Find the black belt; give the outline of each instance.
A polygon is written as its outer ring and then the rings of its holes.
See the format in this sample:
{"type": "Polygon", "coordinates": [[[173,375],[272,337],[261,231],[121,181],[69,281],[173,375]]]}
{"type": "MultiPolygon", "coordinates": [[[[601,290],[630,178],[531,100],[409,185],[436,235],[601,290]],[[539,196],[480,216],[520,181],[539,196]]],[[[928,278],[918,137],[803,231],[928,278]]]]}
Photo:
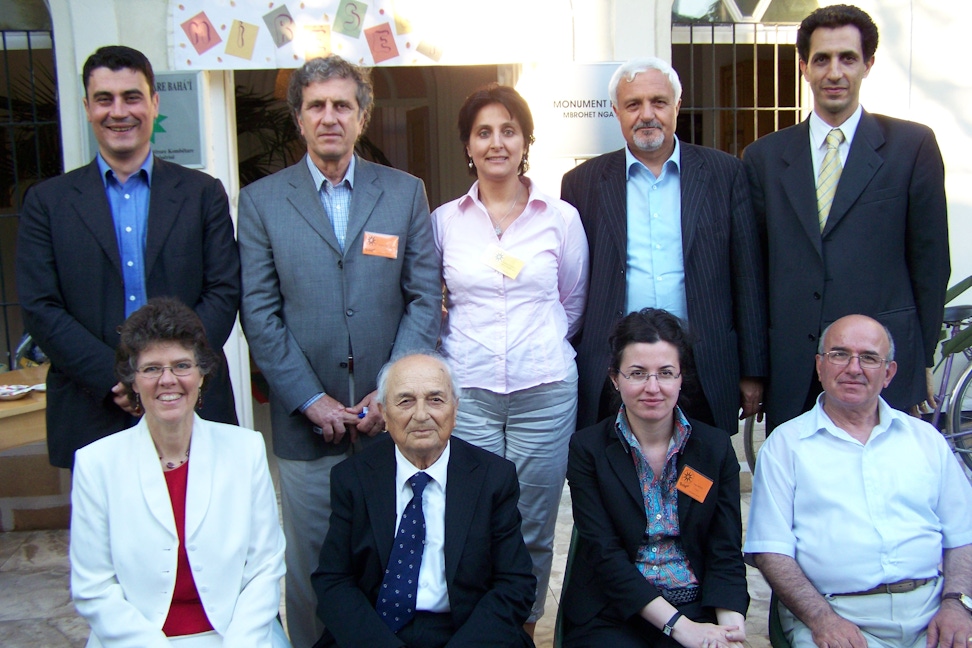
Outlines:
{"type": "Polygon", "coordinates": [[[700,588],[697,586],[665,590],[660,590],[663,598],[675,607],[697,601],[700,597],[700,588]]]}

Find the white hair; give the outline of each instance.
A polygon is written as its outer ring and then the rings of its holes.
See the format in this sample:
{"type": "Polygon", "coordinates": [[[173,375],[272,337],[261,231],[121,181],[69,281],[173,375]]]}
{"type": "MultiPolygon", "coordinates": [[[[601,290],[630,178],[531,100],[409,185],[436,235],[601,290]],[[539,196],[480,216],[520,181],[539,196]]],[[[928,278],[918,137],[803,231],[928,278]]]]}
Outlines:
{"type": "Polygon", "coordinates": [[[620,66],[612,76],[608,88],[612,106],[617,107],[617,89],[622,78],[629,82],[633,81],[637,74],[653,69],[659,71],[667,77],[673,89],[675,104],[679,102],[682,92],[682,88],[678,74],[670,64],[657,57],[634,58],[620,66]]]}
{"type": "Polygon", "coordinates": [[[461,395],[461,388],[459,385],[458,380],[448,361],[438,353],[434,351],[419,350],[417,351],[410,351],[394,357],[387,362],[381,369],[377,377],[376,397],[376,401],[386,408],[387,406],[386,400],[387,394],[387,382],[388,376],[393,365],[399,361],[409,356],[420,355],[432,358],[438,361],[443,365],[449,380],[452,390],[454,399],[458,400],[461,395]]]}

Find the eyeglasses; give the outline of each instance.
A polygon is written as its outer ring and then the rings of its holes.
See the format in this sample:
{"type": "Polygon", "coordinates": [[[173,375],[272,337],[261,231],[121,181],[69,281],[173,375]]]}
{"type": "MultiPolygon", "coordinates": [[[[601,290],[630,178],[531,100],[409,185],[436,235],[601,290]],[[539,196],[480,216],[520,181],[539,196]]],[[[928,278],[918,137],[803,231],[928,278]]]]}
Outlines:
{"type": "Polygon", "coordinates": [[[148,365],[135,370],[138,374],[147,379],[159,379],[163,376],[166,368],[175,376],[180,377],[184,377],[189,375],[198,364],[190,362],[180,362],[170,366],[148,365]]]}
{"type": "Polygon", "coordinates": [[[861,367],[865,369],[876,369],[881,367],[888,362],[886,359],[875,354],[867,353],[856,355],[851,354],[845,351],[836,350],[821,354],[832,364],[838,366],[848,366],[853,358],[857,358],[861,367]]]}
{"type": "Polygon", "coordinates": [[[681,376],[681,372],[676,372],[671,369],[664,369],[656,373],[649,373],[643,370],[636,369],[627,374],[619,370],[617,373],[632,383],[643,383],[653,376],[659,383],[664,384],[673,382],[681,376]]]}

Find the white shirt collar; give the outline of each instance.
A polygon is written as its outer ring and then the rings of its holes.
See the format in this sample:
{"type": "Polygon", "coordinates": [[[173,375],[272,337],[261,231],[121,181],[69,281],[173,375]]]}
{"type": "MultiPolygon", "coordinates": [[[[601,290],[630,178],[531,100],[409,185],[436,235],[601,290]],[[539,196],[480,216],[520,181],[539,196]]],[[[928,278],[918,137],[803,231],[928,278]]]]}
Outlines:
{"type": "MultiPolygon", "coordinates": [[[[438,459],[430,466],[423,471],[431,477],[444,490],[446,486],[448,465],[451,449],[451,441],[447,441],[446,445],[438,459]]],[[[401,492],[406,486],[407,481],[420,470],[405,457],[396,445],[395,449],[396,465],[396,493],[401,492]]],[[[411,486],[407,487],[411,492],[411,486]]]]}
{"type": "MultiPolygon", "coordinates": [[[[828,124],[814,111],[812,111],[809,120],[810,139],[811,145],[814,149],[821,149],[826,147],[825,138],[834,127],[828,124]]],[[[853,139],[863,113],[863,108],[861,104],[858,104],[857,108],[852,115],[847,118],[843,123],[838,126],[844,136],[844,141],[841,146],[849,147],[853,139]]]]}

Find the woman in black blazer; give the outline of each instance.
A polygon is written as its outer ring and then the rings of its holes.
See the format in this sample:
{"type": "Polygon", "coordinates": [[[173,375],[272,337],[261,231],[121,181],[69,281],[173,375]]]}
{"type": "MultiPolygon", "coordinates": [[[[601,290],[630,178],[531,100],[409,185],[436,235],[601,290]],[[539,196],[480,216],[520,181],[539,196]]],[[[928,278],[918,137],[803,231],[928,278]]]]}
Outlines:
{"type": "Polygon", "coordinates": [[[728,433],[684,417],[678,404],[682,386],[695,379],[691,347],[678,318],[663,310],[646,309],[623,318],[612,332],[610,377],[622,400],[618,415],[576,433],[571,440],[567,476],[570,486],[578,544],[563,600],[565,625],[564,646],[741,648],[745,639],[745,615],[749,601],[741,544],[739,467],[728,433]]]}

